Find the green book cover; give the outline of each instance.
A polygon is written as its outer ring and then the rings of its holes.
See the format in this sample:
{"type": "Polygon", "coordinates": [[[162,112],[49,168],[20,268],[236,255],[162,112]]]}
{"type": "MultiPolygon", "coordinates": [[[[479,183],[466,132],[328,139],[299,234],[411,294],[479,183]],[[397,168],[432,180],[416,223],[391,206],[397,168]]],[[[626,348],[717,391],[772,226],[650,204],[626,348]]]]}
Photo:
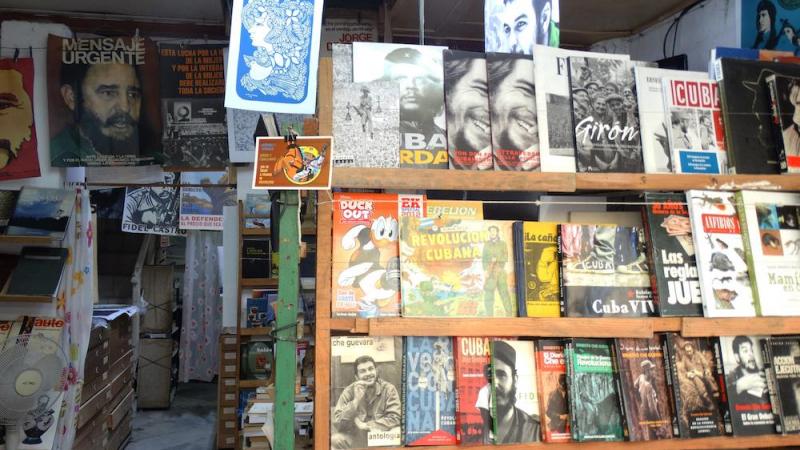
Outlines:
{"type": "Polygon", "coordinates": [[[624,437],[624,433],[612,358],[611,343],[605,340],[591,339],[573,339],[572,351],[569,356],[572,363],[568,381],[574,420],[573,438],[577,441],[621,441],[624,437]]]}

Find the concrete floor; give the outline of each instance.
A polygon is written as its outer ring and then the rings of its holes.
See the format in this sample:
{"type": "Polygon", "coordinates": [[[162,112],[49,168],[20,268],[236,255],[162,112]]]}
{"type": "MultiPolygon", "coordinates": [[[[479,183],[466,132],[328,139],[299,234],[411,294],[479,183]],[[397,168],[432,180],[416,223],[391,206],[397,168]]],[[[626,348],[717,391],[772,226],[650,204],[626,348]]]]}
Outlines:
{"type": "Polygon", "coordinates": [[[217,383],[192,382],[179,384],[175,398],[170,409],[164,410],[139,410],[133,421],[132,439],[125,450],[211,450],[215,448],[215,440],[217,383]]]}

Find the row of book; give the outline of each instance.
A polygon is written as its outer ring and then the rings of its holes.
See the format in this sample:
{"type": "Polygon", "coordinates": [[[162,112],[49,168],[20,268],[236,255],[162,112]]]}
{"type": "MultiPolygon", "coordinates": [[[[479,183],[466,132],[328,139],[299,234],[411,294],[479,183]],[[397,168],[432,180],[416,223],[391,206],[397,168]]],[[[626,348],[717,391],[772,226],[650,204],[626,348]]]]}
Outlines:
{"type": "Polygon", "coordinates": [[[352,193],[334,193],[332,307],[333,317],[375,317],[403,315],[409,317],[526,317],[688,316],[731,317],[800,315],[800,194],[752,191],[733,192],[692,190],[685,193],[645,193],[628,213],[571,214],[565,223],[483,220],[482,203],[432,200],[419,195],[352,193]]]}
{"type": "Polygon", "coordinates": [[[800,337],[734,336],[717,338],[685,338],[671,332],[650,338],[521,340],[509,338],[465,337],[332,337],[331,420],[331,446],[337,449],[388,446],[508,444],[530,442],[640,441],[732,435],[739,436],[800,433],[800,393],[795,387],[800,384],[800,337]]]}
{"type": "Polygon", "coordinates": [[[536,45],[532,55],[462,52],[441,47],[372,43],[333,46],[334,102],[333,134],[338,146],[332,160],[338,166],[570,172],[784,173],[800,171],[800,123],[795,123],[795,90],[800,89],[800,61],[789,52],[748,50],[719,47],[712,50],[709,73],[657,68],[655,63],[631,60],[629,55],[585,52],[536,45]],[[366,143],[371,151],[362,151],[366,143]]]}

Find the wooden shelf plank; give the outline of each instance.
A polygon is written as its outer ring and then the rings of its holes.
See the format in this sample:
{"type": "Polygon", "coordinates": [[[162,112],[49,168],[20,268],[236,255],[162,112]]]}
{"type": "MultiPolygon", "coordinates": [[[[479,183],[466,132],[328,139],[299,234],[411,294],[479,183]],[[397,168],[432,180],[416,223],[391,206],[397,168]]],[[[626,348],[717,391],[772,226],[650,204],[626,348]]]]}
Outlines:
{"type": "Polygon", "coordinates": [[[329,329],[335,331],[344,331],[356,334],[367,334],[369,331],[369,320],[361,318],[333,318],[329,320],[329,329]]]}
{"type": "Polygon", "coordinates": [[[561,318],[403,318],[387,318],[369,319],[369,334],[373,336],[498,336],[553,337],[586,337],[609,338],[617,337],[648,338],[653,335],[655,319],[613,318],[561,318]]]}
{"type": "Polygon", "coordinates": [[[264,287],[278,287],[278,278],[253,278],[251,279],[240,279],[240,286],[245,287],[257,287],[255,288],[264,287]]]}
{"type": "Polygon", "coordinates": [[[271,229],[253,228],[245,228],[240,231],[243,236],[271,236],[271,229]]]}
{"type": "Polygon", "coordinates": [[[269,385],[270,380],[266,379],[250,379],[246,380],[242,379],[238,380],[238,384],[239,388],[256,388],[269,385]]]}
{"type": "Polygon", "coordinates": [[[528,191],[571,192],[575,191],[575,174],[516,172],[477,171],[466,172],[430,169],[345,168],[334,168],[332,186],[340,188],[399,189],[466,190],[501,191],[528,191]]]}
{"type": "Polygon", "coordinates": [[[271,327],[255,327],[251,328],[239,328],[239,334],[243,336],[252,336],[269,335],[272,329],[271,327]]]}
{"type": "Polygon", "coordinates": [[[796,191],[800,190],[800,176],[794,175],[713,175],[679,174],[605,173],[581,173],[575,175],[575,184],[577,190],[591,191],[626,190],[642,191],[646,190],[661,191],[684,191],[690,189],[732,190],[750,189],[796,191]]]}
{"type": "Polygon", "coordinates": [[[22,236],[0,235],[0,244],[17,244],[21,245],[44,246],[48,246],[56,242],[61,242],[59,240],[49,236],[22,236]]]}
{"type": "Polygon", "coordinates": [[[36,303],[49,303],[53,301],[55,297],[47,296],[25,295],[20,295],[0,294],[0,302],[13,302],[36,303]]]}
{"type": "Polygon", "coordinates": [[[681,331],[682,335],[686,337],[719,336],[754,335],[775,335],[800,334],[800,317],[748,317],[744,318],[684,318],[681,331]]]}
{"type": "MultiPolygon", "coordinates": [[[[647,450],[673,450],[730,449],[763,448],[796,446],[800,445],[800,436],[796,435],[783,436],[777,435],[767,435],[763,436],[741,437],[723,437],[688,439],[673,439],[642,442],[592,442],[551,444],[541,443],[534,443],[499,445],[469,446],[470,450],[529,450],[537,448],[555,448],[559,450],[595,450],[632,449],[647,448],[647,450]]],[[[433,446],[424,448],[427,450],[458,450],[466,447],[457,446],[433,446]]],[[[370,450],[388,450],[393,447],[383,447],[381,448],[370,448],[370,450]]]]}
{"type": "Polygon", "coordinates": [[[677,332],[681,331],[682,327],[682,322],[683,318],[679,317],[668,317],[666,318],[656,318],[646,319],[652,322],[653,331],[654,333],[663,332],[677,332]]]}

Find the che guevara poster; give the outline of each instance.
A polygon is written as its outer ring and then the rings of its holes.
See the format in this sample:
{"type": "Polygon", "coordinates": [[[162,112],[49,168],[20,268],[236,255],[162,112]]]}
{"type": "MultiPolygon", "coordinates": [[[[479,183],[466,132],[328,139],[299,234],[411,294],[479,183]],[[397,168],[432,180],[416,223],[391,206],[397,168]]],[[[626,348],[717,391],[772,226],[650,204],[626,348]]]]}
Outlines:
{"type": "Polygon", "coordinates": [[[33,113],[34,97],[33,83],[34,73],[34,67],[32,58],[21,58],[17,59],[0,59],[0,180],[6,180],[36,177],[40,176],[40,168],[38,158],[36,132],[33,113]]]}
{"type": "Polygon", "coordinates": [[[51,165],[55,167],[126,166],[158,164],[162,162],[160,99],[158,71],[158,52],[152,41],[141,37],[112,37],[88,39],[65,38],[49,35],[47,50],[47,68],[51,165]]]}

